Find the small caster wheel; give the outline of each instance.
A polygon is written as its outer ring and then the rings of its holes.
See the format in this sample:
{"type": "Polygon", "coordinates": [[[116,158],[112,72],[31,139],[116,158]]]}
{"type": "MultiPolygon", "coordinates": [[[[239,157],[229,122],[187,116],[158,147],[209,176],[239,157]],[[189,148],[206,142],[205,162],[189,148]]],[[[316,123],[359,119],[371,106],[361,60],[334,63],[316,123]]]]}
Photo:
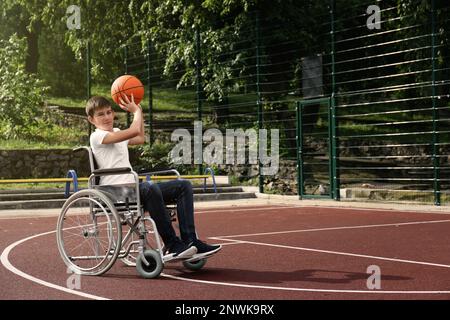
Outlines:
{"type": "Polygon", "coordinates": [[[145,258],[149,264],[147,267],[142,258],[142,255],[139,255],[136,261],[136,268],[139,274],[144,278],[150,279],[158,277],[162,271],[163,265],[160,255],[157,251],[148,249],[144,251],[145,258]]]}
{"type": "Polygon", "coordinates": [[[200,270],[206,263],[207,259],[203,258],[205,259],[202,259],[190,262],[191,261],[183,261],[183,264],[186,269],[194,271],[200,270]]]}

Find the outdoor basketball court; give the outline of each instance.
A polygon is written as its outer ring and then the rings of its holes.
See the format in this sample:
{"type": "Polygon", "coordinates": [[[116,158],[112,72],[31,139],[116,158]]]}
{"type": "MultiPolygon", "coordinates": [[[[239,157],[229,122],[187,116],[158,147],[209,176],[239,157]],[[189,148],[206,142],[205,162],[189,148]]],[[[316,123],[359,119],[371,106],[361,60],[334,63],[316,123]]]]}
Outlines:
{"type": "Polygon", "coordinates": [[[223,244],[223,249],[208,260],[204,268],[196,272],[186,270],[180,262],[166,264],[160,278],[149,280],[141,278],[134,267],[125,266],[120,260],[103,276],[90,277],[74,275],[68,271],[58,252],[55,233],[57,210],[41,217],[33,217],[33,212],[19,216],[2,216],[0,226],[0,238],[1,258],[0,277],[2,285],[0,299],[81,299],[204,300],[236,300],[373,299],[402,300],[407,299],[450,300],[450,232],[450,216],[446,211],[432,212],[427,209],[411,211],[386,209],[350,208],[350,204],[339,204],[346,207],[337,207],[330,202],[323,202],[321,206],[308,206],[308,201],[287,202],[283,204],[261,205],[248,201],[246,205],[236,204],[211,208],[196,208],[196,222],[199,235],[208,242],[223,244]]]}

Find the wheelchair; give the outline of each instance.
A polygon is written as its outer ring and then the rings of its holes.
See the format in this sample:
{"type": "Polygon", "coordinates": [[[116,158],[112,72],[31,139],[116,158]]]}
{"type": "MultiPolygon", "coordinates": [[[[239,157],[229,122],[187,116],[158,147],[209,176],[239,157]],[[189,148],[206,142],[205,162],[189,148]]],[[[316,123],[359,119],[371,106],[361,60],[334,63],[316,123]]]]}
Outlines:
{"type": "MultiPolygon", "coordinates": [[[[57,221],[57,246],[62,259],[68,268],[78,275],[101,275],[108,271],[119,258],[127,266],[135,266],[139,275],[145,278],[157,278],[163,270],[165,263],[182,261],[185,268],[194,271],[200,270],[205,264],[207,259],[193,257],[182,260],[173,258],[171,254],[167,254],[157,230],[155,222],[149,215],[145,216],[139,193],[139,185],[140,179],[137,173],[130,168],[96,169],[96,162],[90,147],[82,147],[74,149],[76,151],[84,149],[88,151],[91,173],[88,179],[88,188],[74,193],[65,201],[57,221]],[[133,187],[135,197],[127,197],[123,199],[113,199],[99,187],[99,180],[101,176],[130,174],[134,177],[135,183],[133,187]]],[[[175,169],[145,173],[147,176],[171,173],[181,177],[175,169]]],[[[176,216],[176,207],[167,205],[166,209],[173,221],[176,216]]]]}

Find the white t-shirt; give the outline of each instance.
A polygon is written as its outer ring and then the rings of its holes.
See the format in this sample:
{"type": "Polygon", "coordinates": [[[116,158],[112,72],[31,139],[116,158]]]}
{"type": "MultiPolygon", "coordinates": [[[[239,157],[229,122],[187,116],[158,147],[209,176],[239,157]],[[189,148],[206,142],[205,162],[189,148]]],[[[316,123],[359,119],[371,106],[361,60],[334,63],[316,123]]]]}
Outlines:
{"type": "MultiPolygon", "coordinates": [[[[90,145],[99,169],[116,168],[127,167],[132,168],[129,160],[128,145],[129,139],[118,143],[102,144],[103,138],[110,132],[99,129],[97,129],[90,135],[90,145]]],[[[100,185],[123,184],[135,183],[134,177],[130,174],[126,174],[124,175],[114,175],[102,176],[100,180],[100,185]]],[[[121,131],[117,128],[113,128],[114,132],[121,131]]]]}

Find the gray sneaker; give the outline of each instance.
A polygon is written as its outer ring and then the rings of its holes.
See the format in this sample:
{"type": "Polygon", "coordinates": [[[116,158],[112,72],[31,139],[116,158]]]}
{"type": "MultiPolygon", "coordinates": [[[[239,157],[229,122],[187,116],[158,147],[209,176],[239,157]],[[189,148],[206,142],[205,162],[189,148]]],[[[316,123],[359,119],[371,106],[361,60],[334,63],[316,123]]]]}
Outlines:
{"type": "Polygon", "coordinates": [[[211,255],[214,254],[219,251],[222,247],[221,245],[210,245],[200,240],[196,239],[191,245],[193,245],[196,249],[197,250],[195,255],[193,256],[197,259],[203,258],[211,255]]]}
{"type": "Polygon", "coordinates": [[[179,241],[175,241],[170,247],[168,251],[169,254],[172,254],[172,258],[180,259],[184,259],[192,257],[193,255],[197,253],[197,249],[195,246],[189,245],[185,245],[183,242],[179,241]]]}

